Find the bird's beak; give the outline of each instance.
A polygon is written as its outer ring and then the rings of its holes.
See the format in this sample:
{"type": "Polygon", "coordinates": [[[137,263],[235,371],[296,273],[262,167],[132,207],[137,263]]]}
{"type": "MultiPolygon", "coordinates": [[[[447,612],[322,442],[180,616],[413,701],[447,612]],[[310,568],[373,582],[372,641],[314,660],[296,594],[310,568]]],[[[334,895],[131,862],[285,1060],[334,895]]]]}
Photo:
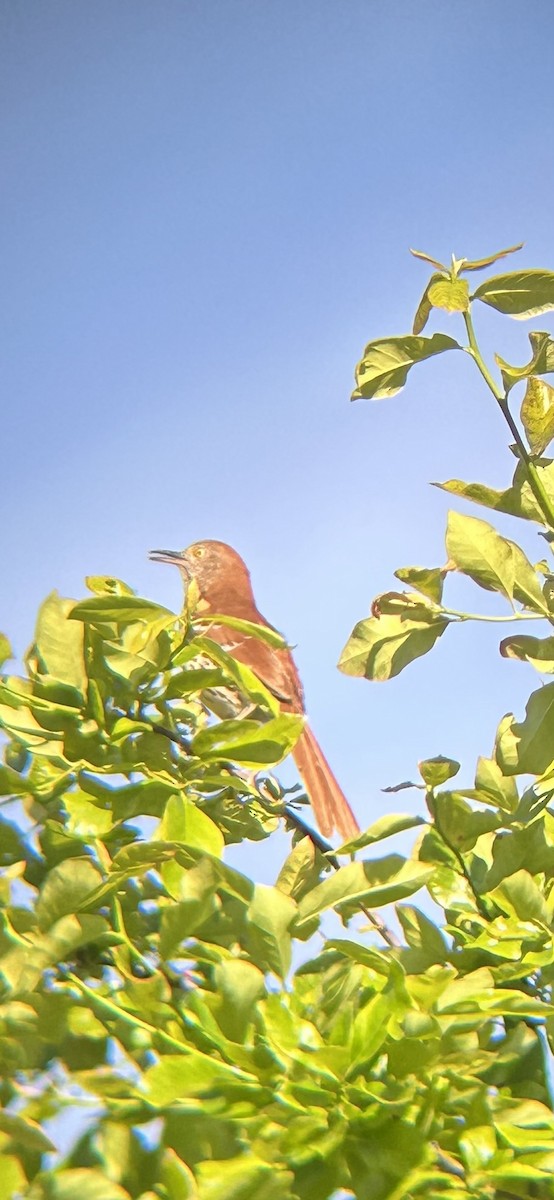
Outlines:
{"type": "Polygon", "coordinates": [[[149,552],[149,557],[151,561],[163,563],[167,563],[177,566],[186,573],[190,574],[186,559],[183,552],[157,549],[149,552]]]}

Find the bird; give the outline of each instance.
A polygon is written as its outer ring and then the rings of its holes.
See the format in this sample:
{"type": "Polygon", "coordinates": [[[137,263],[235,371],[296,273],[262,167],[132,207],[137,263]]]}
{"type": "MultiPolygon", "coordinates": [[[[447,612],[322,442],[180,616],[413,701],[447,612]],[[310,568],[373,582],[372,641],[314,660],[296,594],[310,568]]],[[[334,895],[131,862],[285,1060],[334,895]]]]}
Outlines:
{"type": "MultiPolygon", "coordinates": [[[[186,589],[194,582],[198,593],[198,610],[204,617],[213,614],[237,618],[274,629],[258,610],[252,588],[250,574],[245,562],[233,547],[221,541],[207,540],[194,543],[182,551],[154,550],[149,554],[150,560],[178,566],[186,589]]],[[[273,647],[255,636],[215,622],[209,628],[209,636],[224,647],[236,660],[248,666],[277,699],[283,712],[306,715],[303,687],[290,649],[273,647]]],[[[360,828],[352,810],[309,724],[305,722],[301,735],[292,752],[293,757],[305,787],[318,828],[326,838],[336,831],[345,842],[359,835],[360,828]]]]}

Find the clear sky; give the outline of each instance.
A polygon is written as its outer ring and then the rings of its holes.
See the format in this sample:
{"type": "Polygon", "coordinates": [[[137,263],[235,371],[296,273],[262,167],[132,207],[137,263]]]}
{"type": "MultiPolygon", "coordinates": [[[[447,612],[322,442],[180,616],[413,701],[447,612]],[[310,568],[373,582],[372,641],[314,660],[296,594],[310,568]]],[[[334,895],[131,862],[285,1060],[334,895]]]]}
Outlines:
{"type": "MultiPolygon", "coordinates": [[[[346,638],[376,593],[392,586],[395,566],[444,562],[443,529],[448,500],[427,482],[457,476],[502,485],[513,468],[502,423],[469,360],[453,355],[418,368],[404,393],[388,402],[349,404],[354,364],[370,338],[408,331],[427,271],[407,254],[411,245],[436,255],[477,257],[525,239],[517,265],[554,267],[552,228],[554,96],[551,79],[554,8],[550,0],[347,0],[88,0],[5,0],[0,9],[2,175],[3,578],[0,623],[20,655],[30,641],[37,604],[55,586],[65,595],[82,596],[85,574],[115,573],[147,596],[176,608],[181,600],[178,574],[147,560],[150,547],[177,548],[207,536],[232,542],[249,562],[260,608],[295,644],[312,720],[363,825],[392,805],[379,788],[414,775],[418,758],[440,753],[464,759],[464,783],[470,783],[476,754],[490,752],[497,720],[509,709],[522,715],[525,696],[538,682],[530,668],[500,660],[494,628],[449,630],[434,652],[387,686],[347,679],[334,667],[346,638]]],[[[510,322],[483,309],[478,323],[487,344],[517,363],[528,360],[527,328],[552,328],[552,321],[510,322]]],[[[506,520],[501,527],[542,558],[546,545],[506,520]]],[[[473,608],[491,612],[491,598],[476,589],[453,590],[473,608]]],[[[393,805],[404,810],[419,801],[404,793],[393,805]]]]}

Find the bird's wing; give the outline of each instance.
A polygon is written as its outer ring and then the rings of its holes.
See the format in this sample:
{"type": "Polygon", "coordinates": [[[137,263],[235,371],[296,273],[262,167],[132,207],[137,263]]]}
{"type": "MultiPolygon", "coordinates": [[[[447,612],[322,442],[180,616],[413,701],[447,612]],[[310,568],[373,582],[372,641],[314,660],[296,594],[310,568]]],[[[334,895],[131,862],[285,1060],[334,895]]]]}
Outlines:
{"type": "Polygon", "coordinates": [[[302,687],[293,659],[288,650],[274,648],[257,638],[223,625],[212,625],[206,631],[208,636],[223,646],[234,658],[248,666],[275,697],[284,707],[303,712],[305,707],[302,687]]]}

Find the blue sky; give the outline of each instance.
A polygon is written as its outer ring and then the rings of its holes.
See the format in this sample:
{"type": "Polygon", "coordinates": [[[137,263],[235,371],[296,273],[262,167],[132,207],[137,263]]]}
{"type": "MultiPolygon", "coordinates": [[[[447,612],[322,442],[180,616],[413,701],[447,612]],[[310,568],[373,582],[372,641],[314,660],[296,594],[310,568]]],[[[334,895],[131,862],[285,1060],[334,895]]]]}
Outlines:
{"type": "MultiPolygon", "coordinates": [[[[501,419],[468,360],[452,355],[419,368],[402,394],[389,402],[349,404],[354,364],[370,338],[408,331],[427,271],[408,255],[408,246],[473,258],[525,239],[516,265],[553,267],[552,212],[553,177],[551,55],[554,15],[550,0],[536,0],[526,9],[516,0],[397,0],[297,3],[292,0],[99,0],[17,4],[11,0],[0,10],[3,191],[3,575],[0,623],[20,655],[30,640],[37,606],[48,590],[82,596],[86,574],[114,573],[151,598],[176,608],[181,600],[178,574],[147,562],[151,546],[179,547],[206,536],[231,541],[249,562],[261,610],[295,642],[313,724],[364,825],[392,805],[379,789],[415,774],[418,758],[440,753],[462,758],[468,784],[477,754],[490,752],[497,720],[509,709],[519,713],[537,680],[530,668],[500,660],[494,628],[450,630],[434,652],[387,686],[342,677],[334,667],[352,625],[367,612],[373,595],[392,586],[395,566],[442,563],[447,499],[427,482],[457,476],[502,485],[513,468],[501,419]]],[[[477,326],[485,345],[517,363],[528,360],[527,328],[552,328],[552,321],[510,322],[483,309],[477,326]]],[[[487,594],[457,587],[450,595],[481,611],[493,611],[487,594]]],[[[500,525],[540,558],[546,545],[507,520],[500,525]]],[[[419,802],[405,793],[393,803],[402,810],[419,802]]],[[[453,318],[445,330],[462,334],[453,318]]]]}

